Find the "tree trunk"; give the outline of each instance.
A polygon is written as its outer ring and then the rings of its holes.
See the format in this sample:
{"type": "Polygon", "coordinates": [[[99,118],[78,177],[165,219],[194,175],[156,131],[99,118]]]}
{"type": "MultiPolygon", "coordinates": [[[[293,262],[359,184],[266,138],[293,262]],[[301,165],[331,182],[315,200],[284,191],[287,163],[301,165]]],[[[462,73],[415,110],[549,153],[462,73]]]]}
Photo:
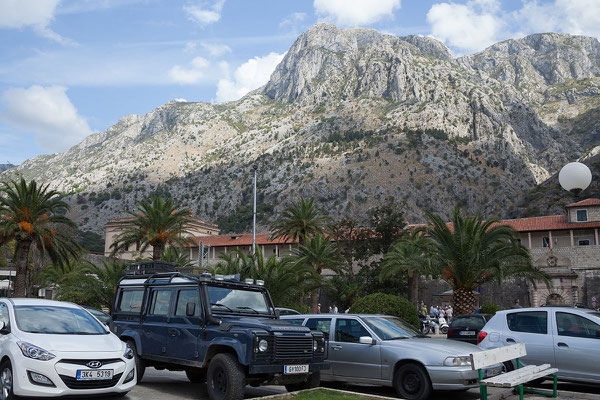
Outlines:
{"type": "Polygon", "coordinates": [[[452,302],[453,300],[453,316],[468,314],[473,314],[475,310],[475,297],[470,289],[460,288],[454,288],[452,302]]]}
{"type": "Polygon", "coordinates": [[[17,242],[17,247],[15,253],[15,263],[16,269],[15,284],[14,291],[12,297],[28,297],[27,288],[27,269],[28,257],[32,242],[31,240],[25,240],[17,242]]]}
{"type": "Polygon", "coordinates": [[[408,300],[419,310],[418,300],[419,274],[413,271],[411,274],[410,270],[407,274],[408,294],[408,300]]]}
{"type": "Polygon", "coordinates": [[[317,313],[319,300],[319,293],[320,289],[318,288],[316,288],[311,291],[310,301],[311,303],[311,308],[313,313],[317,313]]]}
{"type": "Polygon", "coordinates": [[[156,245],[158,246],[153,246],[153,260],[156,261],[161,260],[162,255],[164,246],[162,246],[156,245]]]}

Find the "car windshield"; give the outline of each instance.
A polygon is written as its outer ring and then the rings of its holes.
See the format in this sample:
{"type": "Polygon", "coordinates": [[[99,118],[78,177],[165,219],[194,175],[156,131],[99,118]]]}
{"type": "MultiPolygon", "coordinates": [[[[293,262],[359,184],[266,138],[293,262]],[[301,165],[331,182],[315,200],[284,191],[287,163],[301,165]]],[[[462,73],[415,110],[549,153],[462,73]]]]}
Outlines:
{"type": "Polygon", "coordinates": [[[367,324],[382,340],[392,340],[422,336],[416,329],[406,322],[396,317],[364,317],[363,319],[367,324]]]}
{"type": "Polygon", "coordinates": [[[485,325],[485,321],[483,317],[473,316],[460,316],[454,318],[451,322],[449,326],[451,328],[458,328],[467,329],[480,330],[485,325]]]}
{"type": "Polygon", "coordinates": [[[214,286],[208,286],[208,294],[211,306],[212,312],[229,312],[257,314],[270,314],[270,308],[263,292],[259,290],[252,290],[214,286]]]}
{"type": "Polygon", "coordinates": [[[15,306],[15,317],[18,328],[23,332],[49,334],[68,334],[91,335],[102,335],[108,333],[99,322],[83,309],[75,308],[52,306],[44,306],[24,305],[22,306],[15,306]]]}

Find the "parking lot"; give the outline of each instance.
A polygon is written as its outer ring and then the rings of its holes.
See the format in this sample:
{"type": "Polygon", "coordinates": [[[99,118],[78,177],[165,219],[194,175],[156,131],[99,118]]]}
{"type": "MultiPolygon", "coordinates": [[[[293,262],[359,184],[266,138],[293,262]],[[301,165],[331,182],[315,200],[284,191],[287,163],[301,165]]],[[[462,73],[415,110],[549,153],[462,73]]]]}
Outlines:
{"type": "MultiPolygon", "coordinates": [[[[205,384],[193,384],[189,382],[183,372],[159,371],[152,368],[148,368],[142,382],[124,398],[126,399],[137,400],[162,399],[160,400],[191,399],[203,400],[208,398],[205,384]]],[[[381,396],[396,397],[394,390],[390,388],[367,386],[335,384],[325,384],[323,386],[381,396]]],[[[451,393],[446,392],[435,393],[430,400],[467,400],[479,398],[479,393],[477,389],[473,389],[467,392],[451,393]]],[[[248,386],[246,390],[246,398],[254,398],[286,392],[285,388],[278,386],[271,386],[256,388],[248,386]]],[[[559,385],[559,391],[566,391],[600,395],[600,387],[574,384],[564,383],[559,385]]],[[[541,384],[540,388],[551,389],[550,385],[541,384]]],[[[569,399],[578,397],[565,397],[569,399]]]]}

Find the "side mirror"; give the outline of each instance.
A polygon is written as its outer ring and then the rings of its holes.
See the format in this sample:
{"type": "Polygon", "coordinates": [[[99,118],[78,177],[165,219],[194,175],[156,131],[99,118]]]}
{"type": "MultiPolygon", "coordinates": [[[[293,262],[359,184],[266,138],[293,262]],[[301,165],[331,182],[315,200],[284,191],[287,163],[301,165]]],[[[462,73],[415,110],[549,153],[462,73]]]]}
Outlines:
{"type": "Polygon", "coordinates": [[[191,317],[195,315],[195,311],[196,305],[194,302],[188,302],[186,305],[186,316],[191,317]]]}
{"type": "Polygon", "coordinates": [[[9,332],[6,325],[3,321],[0,321],[0,334],[5,334],[9,332]]]}
{"type": "Polygon", "coordinates": [[[280,311],[276,309],[274,309],[274,313],[277,318],[280,318],[280,311]]]}
{"type": "Polygon", "coordinates": [[[373,345],[376,343],[374,339],[372,337],[368,336],[363,336],[359,338],[359,343],[362,344],[373,345]]]}

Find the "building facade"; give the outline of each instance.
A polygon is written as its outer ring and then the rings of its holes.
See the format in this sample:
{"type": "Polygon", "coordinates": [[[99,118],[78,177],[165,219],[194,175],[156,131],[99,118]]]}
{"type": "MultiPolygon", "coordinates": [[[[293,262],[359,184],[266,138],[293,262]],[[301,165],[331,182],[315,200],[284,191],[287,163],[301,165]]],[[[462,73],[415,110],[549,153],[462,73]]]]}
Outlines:
{"type": "MultiPolygon", "coordinates": [[[[109,257],[113,249],[112,246],[118,235],[125,231],[126,228],[132,226],[133,222],[133,217],[110,219],[105,226],[105,243],[104,256],[109,257]]],[[[190,217],[186,227],[187,232],[183,237],[196,238],[218,235],[220,231],[217,225],[196,218],[190,217]]],[[[129,246],[127,251],[119,253],[118,257],[124,260],[134,260],[138,258],[152,258],[152,245],[142,253],[140,251],[140,244],[129,246]]],[[[191,253],[190,258],[194,259],[191,253]]]]}

